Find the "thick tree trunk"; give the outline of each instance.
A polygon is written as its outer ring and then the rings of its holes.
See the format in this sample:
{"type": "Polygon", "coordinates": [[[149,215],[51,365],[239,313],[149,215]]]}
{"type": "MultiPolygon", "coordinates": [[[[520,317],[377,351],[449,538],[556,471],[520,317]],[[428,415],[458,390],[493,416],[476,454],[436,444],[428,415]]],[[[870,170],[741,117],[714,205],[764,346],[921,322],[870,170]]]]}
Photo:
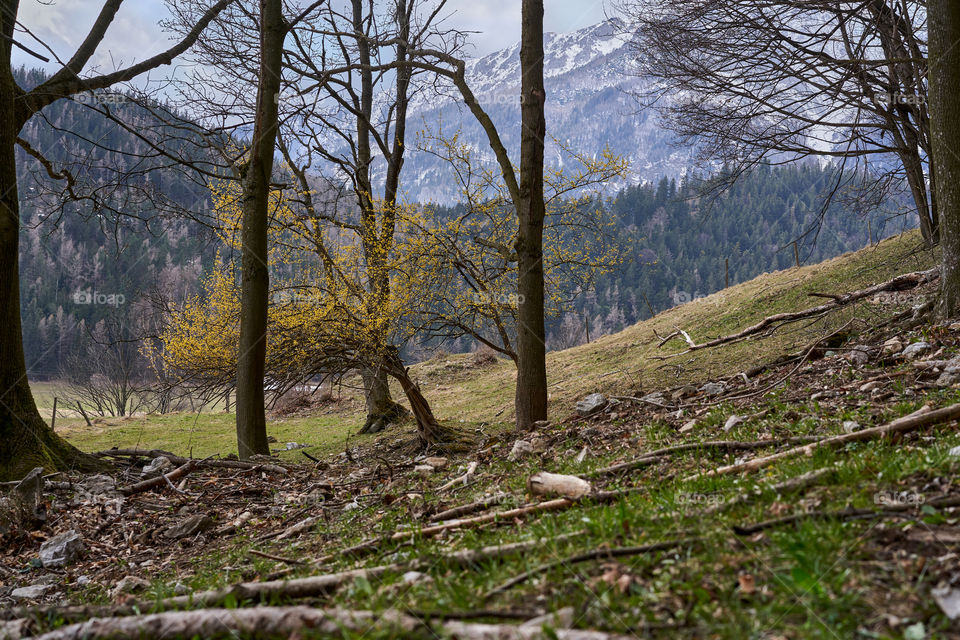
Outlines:
{"type": "Polygon", "coordinates": [[[14,99],[16,89],[10,66],[10,40],[13,31],[10,21],[3,15],[4,38],[0,43],[4,53],[0,67],[0,480],[19,479],[34,467],[41,466],[49,470],[63,470],[77,467],[90,468],[98,466],[97,461],[74,448],[56,435],[39,414],[28,383],[25,357],[23,349],[19,291],[19,209],[16,168],[15,145],[20,126],[15,118],[14,99]]]}
{"type": "Polygon", "coordinates": [[[409,411],[393,399],[390,392],[386,368],[381,367],[376,369],[366,369],[362,373],[367,409],[366,421],[359,433],[378,433],[391,423],[409,416],[409,411]]]}
{"type": "Polygon", "coordinates": [[[527,428],[535,422],[547,419],[547,387],[545,361],[544,284],[542,239],[545,210],[543,187],[544,138],[545,134],[543,63],[543,0],[522,0],[521,70],[522,78],[520,185],[520,199],[517,203],[518,227],[516,246],[518,262],[518,285],[519,303],[517,337],[518,371],[516,393],[516,423],[519,428],[527,428]]]}
{"type": "Polygon", "coordinates": [[[945,317],[957,317],[960,313],[960,154],[960,65],[960,47],[956,46],[960,38],[960,5],[954,0],[930,0],[928,7],[929,25],[929,94],[936,191],[936,195],[940,216],[940,235],[942,251],[941,312],[945,317]]]}
{"type": "Polygon", "coordinates": [[[237,383],[236,420],[239,457],[243,459],[255,454],[269,454],[265,421],[264,379],[269,290],[268,253],[268,207],[278,124],[278,100],[281,86],[282,52],[286,31],[281,0],[261,0],[260,73],[253,138],[246,173],[243,177],[242,246],[242,291],[237,383]]]}

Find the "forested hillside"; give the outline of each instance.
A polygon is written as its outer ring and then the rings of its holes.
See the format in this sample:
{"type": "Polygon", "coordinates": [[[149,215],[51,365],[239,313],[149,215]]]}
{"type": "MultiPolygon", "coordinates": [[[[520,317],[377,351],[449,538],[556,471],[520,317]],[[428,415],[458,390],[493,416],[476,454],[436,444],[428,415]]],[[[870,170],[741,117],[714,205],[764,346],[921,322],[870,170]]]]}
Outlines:
{"type": "MultiPolygon", "coordinates": [[[[574,304],[575,312],[548,319],[548,345],[553,349],[569,347],[621,329],[672,306],[724,288],[728,259],[730,284],[746,281],[761,273],[786,268],[794,263],[793,241],[798,239],[801,262],[817,262],[867,245],[871,231],[875,241],[913,225],[913,220],[876,211],[869,222],[836,203],[827,211],[822,232],[816,233],[823,195],[831,184],[832,169],[812,164],[763,168],[737,182],[729,191],[708,203],[697,198],[698,183],[668,179],[627,188],[600,203],[608,209],[626,253],[624,262],[579,295],[574,304]]],[[[26,157],[19,165],[24,217],[21,253],[21,288],[24,341],[31,374],[39,379],[58,377],[78,349],[83,351],[96,333],[105,341],[105,319],[122,324],[128,334],[150,335],[148,298],[160,294],[178,300],[197,293],[199,279],[212,266],[215,240],[207,227],[188,219],[165,216],[146,225],[129,221],[117,226],[113,217],[88,203],[66,205],[61,211],[37,193],[55,186],[39,164],[26,157]]],[[[146,144],[79,102],[60,101],[28,124],[28,141],[54,161],[84,165],[89,173],[102,166],[129,167],[146,144]],[[100,147],[129,150],[129,156],[99,151],[100,147]]],[[[143,176],[141,187],[157,190],[189,212],[210,206],[206,190],[180,173],[152,172],[143,176]]],[[[470,338],[460,338],[441,345],[431,340],[418,355],[427,356],[434,347],[457,353],[477,347],[470,338]]],[[[20,71],[24,84],[35,84],[42,75],[20,71]]],[[[451,215],[457,208],[436,207],[437,216],[451,215]]],[[[116,109],[138,109],[117,98],[116,109]]]]}
{"type": "MultiPolygon", "coordinates": [[[[20,288],[25,349],[29,371],[36,380],[61,376],[68,361],[94,343],[117,339],[120,326],[124,339],[149,334],[147,297],[161,292],[173,300],[196,293],[199,275],[212,264],[210,229],[191,219],[209,209],[210,193],[180,170],[145,170],[157,163],[147,142],[87,106],[97,101],[125,119],[141,123],[141,136],[158,126],[156,118],[121,94],[81,94],[77,100],[57,101],[27,123],[22,137],[57,168],[65,168],[90,197],[69,203],[59,195],[67,187],[66,180],[52,180],[42,164],[19,149],[18,176],[23,222],[20,253],[20,288]]],[[[40,71],[18,70],[16,79],[27,87],[37,85],[45,76],[40,71]]]]}

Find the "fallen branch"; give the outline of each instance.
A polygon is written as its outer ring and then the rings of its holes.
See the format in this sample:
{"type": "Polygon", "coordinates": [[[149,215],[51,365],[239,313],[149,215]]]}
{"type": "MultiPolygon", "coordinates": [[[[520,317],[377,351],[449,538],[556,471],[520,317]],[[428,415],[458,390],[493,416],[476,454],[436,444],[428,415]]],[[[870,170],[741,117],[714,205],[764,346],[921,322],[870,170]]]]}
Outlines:
{"type": "Polygon", "coordinates": [[[468,468],[463,475],[453,479],[443,485],[436,490],[438,492],[444,491],[458,484],[466,485],[470,483],[475,473],[479,463],[475,461],[469,463],[468,468]]]}
{"type": "Polygon", "coordinates": [[[816,442],[824,438],[814,436],[797,436],[774,440],[746,441],[711,441],[683,444],[652,451],[634,460],[617,464],[589,472],[581,475],[585,477],[594,477],[610,475],[636,469],[656,463],[668,455],[675,453],[693,450],[712,448],[730,451],[749,450],[786,444],[795,444],[801,442],[816,442]]]}
{"type": "MultiPolygon", "coordinates": [[[[836,467],[827,467],[808,472],[765,488],[765,490],[780,493],[796,491],[807,488],[823,478],[836,472],[836,467]]],[[[748,503],[755,497],[749,493],[741,493],[728,500],[691,514],[700,517],[716,514],[737,505],[748,503]]]]}
{"type": "Polygon", "coordinates": [[[925,505],[937,508],[960,506],[960,496],[950,496],[927,502],[923,505],[917,504],[900,504],[890,505],[881,509],[869,509],[865,508],[857,509],[848,508],[843,510],[807,512],[777,518],[750,525],[733,527],[734,533],[741,536],[751,535],[764,530],[811,519],[838,519],[842,520],[855,519],[861,519],[904,515],[909,511],[925,505]]]}
{"type": "Polygon", "coordinates": [[[900,433],[905,433],[960,418],[960,403],[933,411],[926,405],[917,411],[881,426],[825,438],[816,442],[738,464],[730,465],[694,475],[684,479],[684,481],[733,473],[754,471],[783,459],[805,455],[812,455],[817,449],[840,446],[852,442],[873,439],[900,433]]]}
{"type": "Polygon", "coordinates": [[[303,561],[284,557],[272,554],[257,550],[251,549],[247,552],[252,555],[292,565],[306,565],[307,563],[303,561]]]}
{"type": "MultiPolygon", "coordinates": [[[[241,469],[248,470],[256,469],[279,474],[287,474],[289,470],[281,466],[269,463],[251,462],[236,460],[227,460],[206,459],[202,460],[193,460],[201,467],[241,469]]],[[[173,463],[177,465],[183,465],[191,459],[182,457],[163,450],[121,449],[112,449],[91,454],[98,457],[147,457],[151,458],[166,457],[173,463]]]]}
{"type": "MultiPolygon", "coordinates": [[[[411,539],[416,537],[429,538],[451,529],[471,528],[498,521],[510,521],[534,514],[563,510],[577,504],[579,500],[560,498],[503,511],[486,514],[470,518],[454,520],[416,530],[404,530],[366,541],[354,546],[321,558],[317,562],[324,563],[342,556],[352,556],[357,557],[374,552],[384,544],[411,539]]],[[[630,490],[622,491],[601,491],[589,494],[582,498],[602,503],[611,502],[632,491],[630,490]]]]}
{"type": "MultiPolygon", "coordinates": [[[[911,289],[931,281],[939,277],[939,267],[925,271],[903,274],[885,282],[862,289],[837,296],[829,302],[800,311],[780,313],[769,316],[739,332],[714,339],[704,343],[697,344],[684,334],[689,347],[682,353],[708,348],[739,341],[759,333],[769,328],[775,329],[785,324],[822,315],[878,293],[889,291],[901,291],[911,289]]],[[[679,328],[677,333],[668,337],[681,334],[679,328]]],[[[663,341],[660,346],[667,342],[663,341]]]]}
{"type": "Polygon", "coordinates": [[[522,583],[537,575],[544,573],[554,568],[599,559],[610,559],[620,557],[640,555],[648,553],[673,549],[679,547],[691,545],[702,540],[698,537],[690,537],[638,546],[624,547],[594,550],[540,565],[516,576],[487,592],[483,597],[487,599],[495,595],[506,591],[517,585],[522,583]]]}
{"type": "Polygon", "coordinates": [[[490,507],[499,505],[511,496],[506,493],[499,493],[494,495],[472,503],[455,507],[442,511],[430,516],[429,522],[438,522],[457,518],[490,508],[490,507]]]}
{"type": "Polygon", "coordinates": [[[185,464],[165,475],[161,475],[129,486],[119,488],[118,492],[126,496],[134,495],[167,484],[172,486],[172,481],[178,480],[192,472],[196,467],[196,461],[192,460],[188,460],[185,464]]]}
{"type": "Polygon", "coordinates": [[[440,623],[430,623],[395,610],[388,610],[381,613],[335,609],[315,609],[296,605],[292,607],[260,607],[244,609],[219,609],[161,613],[135,617],[97,618],[83,623],[66,626],[38,637],[37,640],[97,640],[109,638],[113,640],[157,640],[174,637],[200,637],[204,638],[246,636],[287,638],[300,636],[303,631],[318,637],[341,637],[344,631],[362,634],[375,630],[385,630],[397,637],[418,637],[431,638],[440,636],[463,640],[487,640],[491,638],[506,640],[527,640],[553,638],[564,640],[614,640],[626,637],[597,631],[554,629],[547,633],[539,627],[518,625],[470,623],[450,620],[440,623]]]}
{"type": "MultiPolygon", "coordinates": [[[[248,600],[257,603],[259,599],[283,597],[288,599],[303,598],[317,598],[331,594],[343,585],[355,581],[358,577],[373,578],[389,573],[401,573],[412,570],[429,570],[440,562],[463,568],[471,567],[481,562],[523,553],[539,548],[550,542],[556,543],[586,535],[586,529],[552,537],[464,550],[402,564],[397,563],[285,581],[273,580],[235,584],[224,588],[164,599],[159,601],[147,600],[115,606],[99,606],[85,605],[69,607],[23,607],[0,611],[0,621],[29,617],[46,618],[55,614],[57,618],[69,622],[83,621],[94,617],[112,617],[138,615],[144,610],[159,609],[175,609],[185,607],[217,607],[231,599],[238,603],[248,600]]],[[[285,562],[292,561],[250,550],[256,555],[285,562]]]]}

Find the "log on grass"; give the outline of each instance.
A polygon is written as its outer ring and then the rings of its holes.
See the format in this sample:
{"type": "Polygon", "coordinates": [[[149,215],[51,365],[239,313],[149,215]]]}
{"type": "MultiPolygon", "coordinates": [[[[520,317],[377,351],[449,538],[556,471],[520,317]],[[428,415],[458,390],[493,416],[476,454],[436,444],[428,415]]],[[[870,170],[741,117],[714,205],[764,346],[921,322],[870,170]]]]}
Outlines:
{"type": "Polygon", "coordinates": [[[306,632],[313,636],[343,637],[345,631],[360,634],[381,630],[399,637],[419,637],[426,638],[447,637],[460,640],[537,640],[551,638],[562,640],[617,640],[627,637],[603,632],[562,629],[546,631],[536,625],[482,624],[450,620],[433,624],[395,610],[388,610],[381,613],[338,609],[316,609],[300,606],[287,607],[261,607],[241,609],[214,609],[163,613],[121,618],[96,618],[80,624],[69,625],[40,636],[36,640],[161,640],[174,637],[193,637],[212,638],[246,636],[282,638],[297,637],[306,632]]]}

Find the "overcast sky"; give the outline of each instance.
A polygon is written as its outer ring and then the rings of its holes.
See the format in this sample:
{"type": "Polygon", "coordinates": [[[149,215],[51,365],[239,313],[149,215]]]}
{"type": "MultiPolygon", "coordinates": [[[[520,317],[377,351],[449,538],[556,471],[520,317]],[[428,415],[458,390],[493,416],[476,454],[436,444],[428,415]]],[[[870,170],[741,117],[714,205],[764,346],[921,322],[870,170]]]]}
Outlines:
{"type": "MultiPolygon", "coordinates": [[[[169,46],[169,39],[157,25],[167,14],[162,0],[126,0],[109,30],[105,43],[94,62],[105,71],[140,60],[169,46]]],[[[20,0],[20,21],[62,58],[67,58],[90,27],[103,2],[98,0],[20,0]]],[[[477,56],[509,46],[520,39],[520,0],[448,0],[448,6],[454,14],[450,19],[450,26],[480,32],[471,37],[477,56]]],[[[556,32],[569,32],[604,20],[605,0],[546,0],[545,30],[556,32]]],[[[40,61],[15,49],[14,65],[41,66],[40,61]]],[[[29,35],[18,34],[18,41],[49,56],[29,35]]]]}

